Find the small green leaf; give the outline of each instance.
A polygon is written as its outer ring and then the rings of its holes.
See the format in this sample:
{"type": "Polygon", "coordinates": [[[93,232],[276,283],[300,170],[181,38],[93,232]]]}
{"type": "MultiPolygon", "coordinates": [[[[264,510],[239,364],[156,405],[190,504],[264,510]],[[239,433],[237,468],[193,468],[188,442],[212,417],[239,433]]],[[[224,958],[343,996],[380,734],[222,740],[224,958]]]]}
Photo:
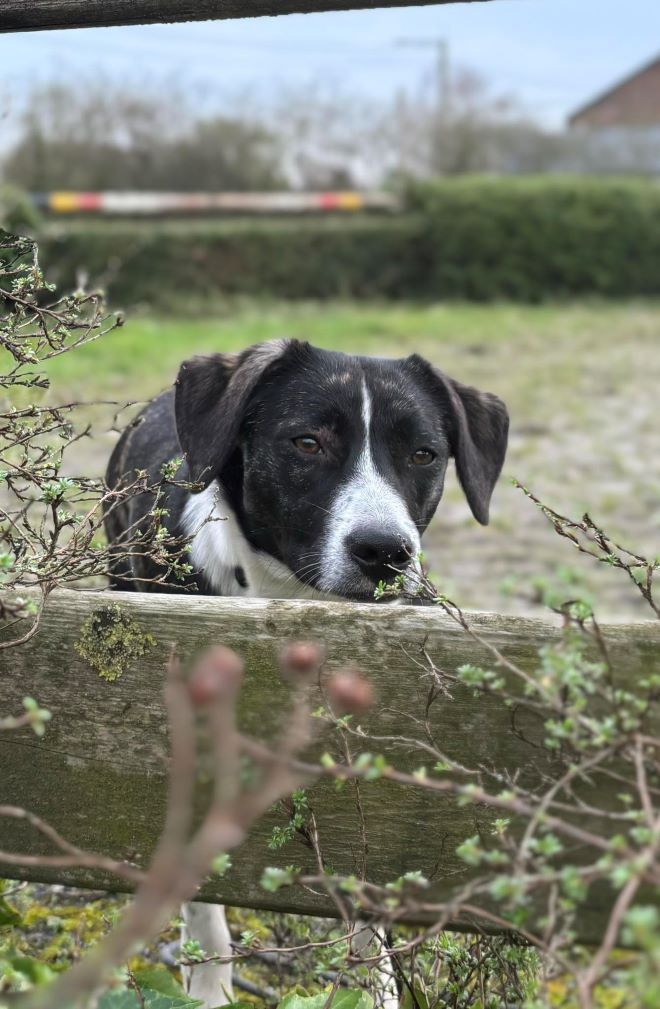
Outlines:
{"type": "Polygon", "coordinates": [[[21,921],[21,916],[4,897],[0,897],[0,928],[11,927],[19,925],[21,921]]]}
{"type": "Polygon", "coordinates": [[[211,867],[213,874],[222,877],[228,872],[232,865],[231,858],[228,853],[219,853],[213,860],[211,867]]]}
{"type": "Polygon", "coordinates": [[[287,868],[270,867],[266,867],[262,873],[261,882],[261,887],[269,892],[276,892],[283,887],[292,885],[299,870],[292,866],[285,867],[287,868]]]}

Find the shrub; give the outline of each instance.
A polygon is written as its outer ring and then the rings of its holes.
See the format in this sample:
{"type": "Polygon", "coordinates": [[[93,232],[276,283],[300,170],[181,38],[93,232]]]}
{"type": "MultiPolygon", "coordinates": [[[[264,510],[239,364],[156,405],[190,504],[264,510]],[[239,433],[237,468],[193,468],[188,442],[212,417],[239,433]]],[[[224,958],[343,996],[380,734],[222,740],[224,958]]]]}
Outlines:
{"type": "Polygon", "coordinates": [[[469,177],[457,180],[443,180],[419,185],[410,192],[410,204],[425,220],[425,239],[432,251],[428,290],[436,296],[480,300],[504,298],[525,301],[584,294],[613,297],[660,294],[660,188],[647,181],[574,178],[489,179],[469,177]]]}
{"type": "Polygon", "coordinates": [[[23,190],[8,183],[0,183],[0,228],[4,228],[10,231],[32,231],[40,224],[40,215],[30,198],[23,190]]]}
{"type": "Polygon", "coordinates": [[[102,283],[112,304],[124,306],[145,303],[153,307],[168,308],[190,300],[206,300],[225,295],[257,295],[295,299],[343,297],[366,298],[415,296],[423,294],[423,278],[429,270],[422,260],[421,224],[408,216],[393,218],[364,218],[345,220],[302,219],[239,221],[100,222],[50,230],[41,243],[44,259],[57,265],[57,284],[71,285],[80,269],[88,273],[95,283],[102,283]]]}

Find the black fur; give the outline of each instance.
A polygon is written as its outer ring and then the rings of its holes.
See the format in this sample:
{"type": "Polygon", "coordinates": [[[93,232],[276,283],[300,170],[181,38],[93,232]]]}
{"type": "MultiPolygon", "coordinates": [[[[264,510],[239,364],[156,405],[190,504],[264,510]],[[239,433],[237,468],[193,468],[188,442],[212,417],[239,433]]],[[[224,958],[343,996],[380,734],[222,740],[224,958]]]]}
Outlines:
{"type": "MultiPolygon", "coordinates": [[[[175,388],[154,399],[122,434],[109,463],[106,482],[114,489],[129,483],[136,471],[145,470],[156,483],[164,463],[184,455],[176,480],[193,482],[195,488],[170,487],[163,502],[169,513],[167,525],[174,534],[183,534],[182,517],[189,498],[216,480],[251,549],[284,565],[305,584],[316,585],[323,574],[303,562],[324,540],[333,503],[354,474],[364,442],[362,385],[366,384],[371,404],[370,448],[377,473],[405,505],[416,530],[424,531],[441,497],[448,458],[455,457],[457,473],[475,518],[486,525],[491,495],[504,461],[509,418],[501,400],[452,380],[416,355],[397,361],[355,357],[316,349],[305,343],[290,341],[251,347],[239,355],[219,354],[187,360],[181,367],[175,388]],[[296,439],[311,433],[321,446],[317,455],[307,455],[296,446],[296,439]],[[435,455],[429,465],[414,465],[411,454],[424,447],[435,455]]],[[[126,561],[121,544],[139,528],[147,529],[154,496],[145,493],[128,499],[106,516],[108,538],[115,547],[112,579],[115,587],[176,590],[176,585],[154,586],[151,581],[160,571],[147,557],[126,561]]],[[[356,599],[373,596],[373,574],[347,577],[335,591],[356,599]]],[[[218,592],[199,564],[191,580],[202,592],[218,592]]],[[[367,514],[364,521],[364,536],[379,536],[379,530],[367,514]]],[[[242,587],[246,573],[239,565],[233,569],[237,586],[242,587]]]]}

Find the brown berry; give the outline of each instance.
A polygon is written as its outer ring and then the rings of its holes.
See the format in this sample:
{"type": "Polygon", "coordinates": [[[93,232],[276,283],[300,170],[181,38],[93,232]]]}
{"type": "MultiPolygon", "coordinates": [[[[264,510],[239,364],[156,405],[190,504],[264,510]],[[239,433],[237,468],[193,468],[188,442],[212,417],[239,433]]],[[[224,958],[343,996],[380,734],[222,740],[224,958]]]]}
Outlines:
{"type": "Polygon", "coordinates": [[[323,651],[319,645],[310,641],[298,641],[287,644],[280,652],[279,661],[282,672],[286,675],[298,678],[310,678],[317,674],[323,660],[323,651]]]}
{"type": "Polygon", "coordinates": [[[371,683],[355,670],[345,670],[337,673],[327,682],[327,691],[334,710],[339,714],[363,714],[372,707],[374,700],[374,691],[371,683]]]}
{"type": "Polygon", "coordinates": [[[243,660],[231,649],[222,646],[218,646],[204,653],[196,662],[189,679],[188,688],[191,700],[194,705],[200,707],[235,693],[239,688],[243,673],[244,665],[243,660]]]}

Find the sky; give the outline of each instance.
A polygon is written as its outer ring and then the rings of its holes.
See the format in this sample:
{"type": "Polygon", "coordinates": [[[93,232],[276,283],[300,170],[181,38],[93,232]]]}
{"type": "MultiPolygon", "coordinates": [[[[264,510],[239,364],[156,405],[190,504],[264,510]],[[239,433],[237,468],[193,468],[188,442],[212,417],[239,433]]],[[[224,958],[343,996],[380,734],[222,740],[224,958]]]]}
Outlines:
{"type": "Polygon", "coordinates": [[[304,87],[320,80],[344,93],[370,97],[387,96],[402,88],[433,87],[434,41],[446,40],[452,67],[467,67],[483,75],[495,93],[517,97],[527,113],[548,127],[559,127],[571,111],[660,52],[660,0],[499,0],[487,3],[468,3],[381,10],[353,11],[212,22],[91,29],[0,35],[0,116],[10,122],[27,90],[34,82],[84,80],[99,70],[106,76],[147,84],[168,80],[195,95],[251,93],[263,98],[283,84],[304,87]]]}

